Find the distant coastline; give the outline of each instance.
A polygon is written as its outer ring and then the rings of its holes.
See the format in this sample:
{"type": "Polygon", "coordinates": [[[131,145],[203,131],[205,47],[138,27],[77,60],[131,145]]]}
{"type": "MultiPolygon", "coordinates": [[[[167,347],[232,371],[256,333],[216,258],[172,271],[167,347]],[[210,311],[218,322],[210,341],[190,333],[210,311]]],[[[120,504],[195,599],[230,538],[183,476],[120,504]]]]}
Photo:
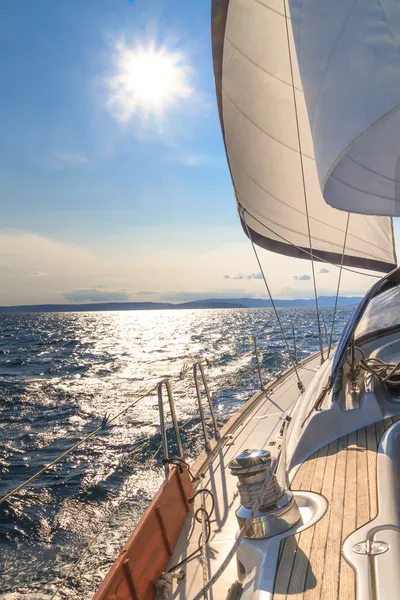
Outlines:
{"type": "MultiPolygon", "coordinates": [[[[233,298],[231,299],[207,299],[181,303],[145,302],[119,302],[72,304],[48,304],[38,305],[0,306],[0,314],[17,313],[60,312],[92,312],[115,311],[150,310],[193,309],[251,308],[271,308],[271,300],[252,298],[233,298]]],[[[278,308],[302,308],[315,306],[315,299],[298,299],[288,300],[278,299],[274,301],[278,308]]],[[[354,306],[358,305],[362,298],[360,297],[351,297],[339,296],[338,303],[339,307],[348,306],[354,306]]],[[[320,296],[318,299],[320,307],[333,307],[335,302],[335,296],[320,296]]]]}

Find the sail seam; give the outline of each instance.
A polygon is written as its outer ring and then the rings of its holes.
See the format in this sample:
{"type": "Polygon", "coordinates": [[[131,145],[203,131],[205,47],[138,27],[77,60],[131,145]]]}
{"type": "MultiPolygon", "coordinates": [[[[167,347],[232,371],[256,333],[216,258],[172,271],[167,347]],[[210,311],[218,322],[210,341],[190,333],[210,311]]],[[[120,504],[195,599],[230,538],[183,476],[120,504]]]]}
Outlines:
{"type": "MultiPolygon", "coordinates": [[[[293,247],[301,253],[310,256],[311,253],[306,249],[291,242],[281,235],[263,223],[249,211],[241,205],[241,204],[238,200],[238,205],[246,212],[250,215],[250,217],[278,238],[284,241],[282,242],[276,241],[265,237],[266,240],[293,247]]],[[[396,267],[396,264],[391,264],[387,262],[374,259],[366,259],[359,257],[348,255],[349,258],[353,260],[361,261],[376,265],[375,270],[388,272],[387,266],[391,270],[396,267]]],[[[333,253],[329,251],[315,251],[315,256],[318,261],[339,268],[339,265],[332,261],[326,259],[321,256],[321,254],[327,255],[332,254],[339,257],[341,256],[337,253],[333,253]]],[[[343,267],[344,270],[357,274],[380,279],[380,276],[368,273],[366,273],[347,267],[343,267]]],[[[371,266],[360,266],[359,268],[371,269],[371,266]]],[[[255,234],[263,238],[262,234],[258,233],[253,230],[255,234]]]]}
{"type": "Polygon", "coordinates": [[[400,111],[400,104],[397,104],[380,117],[366,129],[360,133],[351,141],[347,145],[340,154],[335,160],[330,168],[327,172],[324,178],[323,185],[324,189],[329,178],[332,174],[336,167],[342,159],[346,156],[349,149],[355,146],[356,143],[371,130],[377,126],[380,123],[386,120],[395,114],[400,111]]]}
{"type": "Polygon", "coordinates": [[[262,1],[258,0],[254,0],[254,2],[259,4],[265,8],[266,9],[279,15],[284,18],[285,18],[285,15],[277,10],[268,5],[264,4],[262,1]]]}
{"type": "MultiPolygon", "coordinates": [[[[290,233],[294,233],[301,236],[306,237],[307,233],[301,233],[296,230],[290,228],[286,226],[285,227],[269,219],[269,222],[279,227],[283,228],[290,233]]],[[[363,250],[363,254],[367,257],[367,260],[376,260],[373,254],[363,250]]],[[[263,223],[256,218],[253,214],[247,211],[250,216],[264,227],[268,229],[268,226],[263,223]]],[[[326,242],[326,239],[315,237],[314,240],[321,242],[326,242]]],[[[331,245],[337,247],[341,249],[339,243],[334,242],[330,242],[331,245]]],[[[285,238],[273,230],[271,228],[271,231],[274,235],[282,237],[285,241],[285,238]]],[[[386,251],[379,246],[373,245],[378,249],[384,252],[386,251]]],[[[302,248],[291,242],[287,242],[296,247],[302,248]]],[[[241,195],[236,192],[238,197],[243,201],[241,195]]],[[[325,252],[324,250],[320,250],[320,252],[325,252]]],[[[353,250],[350,246],[349,250],[353,250]]],[[[311,256],[311,252],[307,253],[311,256]]],[[[336,253],[340,256],[339,252],[336,253]]],[[[367,243],[371,246],[372,244],[367,243]]],[[[355,239],[360,239],[359,237],[355,239]]],[[[342,233],[342,230],[339,231],[342,233]]],[[[349,235],[352,236],[352,234],[349,235]]]]}
{"type": "Polygon", "coordinates": [[[325,78],[327,73],[332,59],[335,52],[340,39],[345,29],[349,19],[353,11],[358,3],[358,0],[354,0],[353,4],[350,9],[347,15],[340,32],[339,33],[336,40],[326,64],[315,98],[315,104],[314,104],[312,117],[310,120],[312,131],[314,128],[315,116],[317,109],[319,98],[325,78]]]}
{"type": "MultiPolygon", "coordinates": [[[[301,155],[301,152],[293,147],[278,139],[263,129],[258,125],[241,110],[222,87],[222,92],[227,98],[235,109],[250,123],[265,135],[285,147],[299,155],[301,155]]],[[[303,155],[312,160],[316,160],[314,158],[306,154],[303,155]]]]}
{"type": "MultiPolygon", "coordinates": [[[[236,162],[245,175],[258,187],[265,193],[267,194],[283,205],[292,210],[303,216],[306,216],[306,213],[298,209],[282,200],[269,191],[265,188],[250,175],[242,165],[232,150],[230,149],[228,154],[234,156],[236,162]]],[[[343,233],[343,229],[334,226],[327,222],[321,220],[309,214],[309,219],[315,222],[325,226],[333,230],[338,232],[343,233]]],[[[356,235],[354,233],[350,233],[349,236],[354,239],[362,242],[366,242],[364,238],[356,235]]],[[[372,246],[382,251],[386,250],[382,247],[369,241],[367,245],[372,246]]],[[[326,241],[326,239],[314,238],[320,241],[326,241]]],[[[332,244],[336,244],[333,241],[332,244]]]]}
{"type": "Polygon", "coordinates": [[[225,35],[225,41],[228,41],[238,53],[240,53],[244,58],[255,66],[260,70],[268,75],[274,79],[280,82],[289,87],[295,87],[296,90],[303,93],[303,89],[296,86],[292,86],[291,82],[287,82],[283,79],[272,73],[257,63],[253,60],[244,52],[229,38],[225,35]]]}
{"type": "Polygon", "coordinates": [[[380,177],[392,183],[396,183],[397,182],[397,178],[392,178],[369,167],[365,165],[361,162],[355,159],[347,154],[346,153],[343,157],[352,162],[371,173],[380,177]]]}
{"type": "Polygon", "coordinates": [[[353,185],[344,181],[337,176],[332,173],[331,172],[330,178],[334,179],[346,186],[356,191],[373,196],[374,197],[383,199],[388,200],[395,203],[398,202],[398,199],[392,197],[388,197],[384,195],[378,194],[374,192],[368,192],[368,191],[353,185]]]}

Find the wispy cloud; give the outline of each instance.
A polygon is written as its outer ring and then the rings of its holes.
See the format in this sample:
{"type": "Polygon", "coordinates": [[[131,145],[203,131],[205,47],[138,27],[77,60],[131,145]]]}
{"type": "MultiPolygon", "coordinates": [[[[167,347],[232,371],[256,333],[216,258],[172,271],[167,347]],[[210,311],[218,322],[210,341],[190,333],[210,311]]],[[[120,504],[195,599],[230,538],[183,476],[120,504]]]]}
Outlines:
{"type": "Polygon", "coordinates": [[[51,154],[49,153],[42,161],[41,159],[41,164],[47,168],[55,170],[71,169],[76,168],[81,168],[86,166],[90,164],[90,160],[86,155],[78,153],[55,153],[51,154]]]}
{"type": "Polygon", "coordinates": [[[170,154],[165,157],[165,161],[171,163],[179,164],[190,167],[218,167],[222,164],[221,157],[216,155],[198,152],[182,151],[174,154],[170,154]]]}
{"type": "Polygon", "coordinates": [[[224,275],[223,279],[232,280],[253,280],[251,279],[258,280],[262,280],[263,278],[262,274],[260,273],[253,273],[246,275],[240,273],[234,276],[228,275],[224,275]]]}
{"type": "Polygon", "coordinates": [[[66,299],[71,302],[98,302],[121,301],[125,301],[129,300],[129,296],[126,291],[105,289],[105,285],[97,288],[74,290],[63,294],[66,299]]]}
{"type": "Polygon", "coordinates": [[[155,295],[159,293],[160,292],[150,291],[139,291],[135,294],[138,295],[155,295]]]}
{"type": "Polygon", "coordinates": [[[319,273],[322,274],[326,274],[331,272],[327,269],[325,268],[321,268],[323,269],[320,269],[319,273]]]}
{"type": "Polygon", "coordinates": [[[298,275],[294,275],[293,278],[294,280],[303,281],[307,281],[311,279],[311,277],[309,275],[304,274],[297,276],[298,275]]]}

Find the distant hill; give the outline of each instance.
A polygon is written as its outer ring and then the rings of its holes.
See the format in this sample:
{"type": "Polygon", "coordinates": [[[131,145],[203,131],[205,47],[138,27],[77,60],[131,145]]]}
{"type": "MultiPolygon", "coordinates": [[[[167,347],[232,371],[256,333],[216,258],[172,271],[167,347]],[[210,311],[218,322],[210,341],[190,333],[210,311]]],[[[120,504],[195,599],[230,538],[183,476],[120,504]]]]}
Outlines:
{"type": "MultiPolygon", "coordinates": [[[[212,300],[214,302],[229,303],[231,302],[240,304],[246,307],[253,308],[271,307],[273,303],[268,299],[246,298],[236,298],[234,299],[222,299],[212,300]]],[[[287,308],[302,307],[311,307],[315,306],[315,298],[310,299],[277,299],[273,301],[277,307],[287,308]]],[[[362,299],[362,297],[351,297],[339,296],[338,301],[338,306],[349,306],[358,305],[362,299]]],[[[318,302],[321,307],[333,307],[335,303],[335,296],[318,296],[318,302]]],[[[211,302],[211,300],[202,300],[200,303],[211,302]]]]}
{"type": "MultiPolygon", "coordinates": [[[[120,302],[77,304],[53,304],[12,306],[0,307],[0,313],[56,312],[84,312],[107,311],[146,310],[191,309],[249,308],[268,308],[272,306],[270,300],[251,298],[237,298],[233,299],[207,299],[176,304],[170,303],[148,302],[120,302]]],[[[302,299],[284,300],[278,299],[274,301],[278,308],[315,307],[315,299],[302,299]]],[[[360,297],[346,297],[340,296],[338,302],[338,306],[351,306],[358,305],[362,298],[360,297]]],[[[335,296],[320,296],[318,299],[320,307],[334,307],[335,296]]]]}

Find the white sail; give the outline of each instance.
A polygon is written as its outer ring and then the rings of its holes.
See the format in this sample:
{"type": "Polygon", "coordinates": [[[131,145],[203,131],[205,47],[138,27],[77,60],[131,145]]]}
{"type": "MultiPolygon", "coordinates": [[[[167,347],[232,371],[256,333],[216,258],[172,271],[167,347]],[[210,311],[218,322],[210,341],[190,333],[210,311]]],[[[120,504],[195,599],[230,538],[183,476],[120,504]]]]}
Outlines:
{"type": "MultiPolygon", "coordinates": [[[[237,200],[244,209],[251,236],[258,245],[280,253],[301,258],[309,257],[310,243],[306,212],[308,208],[312,251],[315,258],[340,263],[347,222],[347,213],[332,208],[326,204],[322,196],[314,156],[313,144],[297,61],[290,20],[286,28],[284,0],[213,0],[213,15],[212,28],[214,67],[218,104],[226,150],[237,200]],[[290,40],[290,54],[288,43],[288,32],[290,40]]],[[[352,214],[349,220],[344,265],[388,272],[396,263],[391,217],[376,218],[352,214]]]]}
{"type": "Polygon", "coordinates": [[[400,6],[399,0],[363,0],[356,2],[352,0],[290,0],[293,29],[313,139],[320,184],[326,202],[337,208],[362,214],[400,216],[400,6]]]}

